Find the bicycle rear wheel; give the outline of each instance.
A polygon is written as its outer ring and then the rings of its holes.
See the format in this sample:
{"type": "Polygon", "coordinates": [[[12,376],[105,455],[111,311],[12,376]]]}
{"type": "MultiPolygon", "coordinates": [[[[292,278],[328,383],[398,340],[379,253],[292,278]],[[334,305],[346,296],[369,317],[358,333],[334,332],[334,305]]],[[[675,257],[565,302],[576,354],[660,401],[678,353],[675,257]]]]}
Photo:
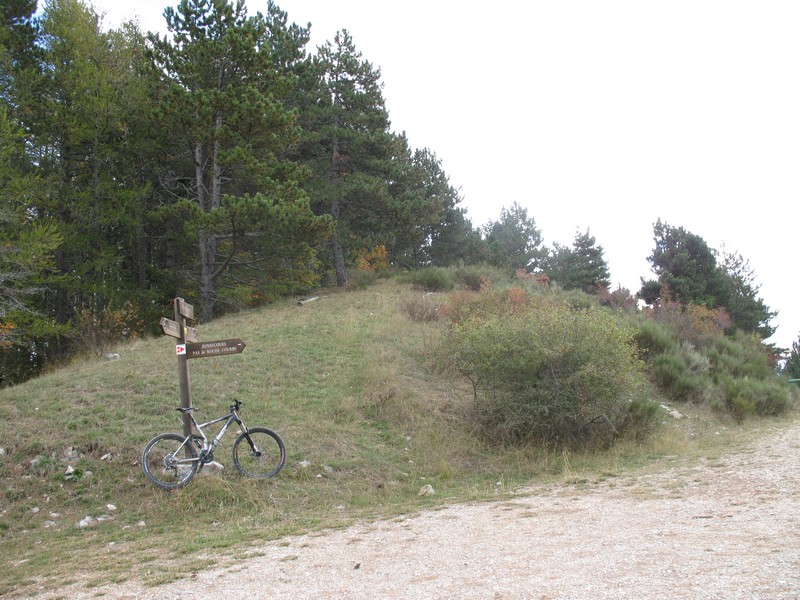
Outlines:
{"type": "Polygon", "coordinates": [[[270,478],[276,475],[283,467],[285,463],[285,446],[279,435],[270,429],[259,427],[249,429],[238,436],[233,445],[233,462],[237,469],[246,476],[253,478],[270,478]]]}
{"type": "Polygon", "coordinates": [[[165,433],[155,437],[146,445],[142,453],[141,464],[144,473],[148,480],[157,486],[169,490],[178,489],[188,484],[197,473],[199,466],[197,458],[197,451],[193,443],[186,444],[184,436],[173,433],[165,433]]]}

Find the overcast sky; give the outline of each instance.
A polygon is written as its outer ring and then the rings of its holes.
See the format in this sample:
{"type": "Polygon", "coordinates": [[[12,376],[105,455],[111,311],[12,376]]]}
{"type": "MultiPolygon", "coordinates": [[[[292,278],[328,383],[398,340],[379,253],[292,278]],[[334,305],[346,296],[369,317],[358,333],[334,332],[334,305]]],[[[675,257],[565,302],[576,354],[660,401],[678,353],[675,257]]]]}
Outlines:
{"type": "MultiPolygon", "coordinates": [[[[406,133],[413,148],[428,148],[439,157],[452,185],[460,189],[474,226],[499,218],[500,209],[517,201],[534,218],[547,244],[571,244],[576,232],[590,230],[604,250],[614,283],[637,292],[641,277],[651,277],[646,257],[653,251],[653,226],[657,218],[701,236],[713,248],[743,254],[756,274],[761,296],[771,309],[780,311],[772,341],[785,348],[800,337],[800,258],[797,241],[800,213],[800,1],[676,0],[665,2],[642,0],[496,0],[486,3],[433,0],[389,3],[372,0],[283,0],[276,3],[298,24],[312,23],[312,50],[346,28],[365,59],[380,69],[393,130],[406,133]]],[[[106,12],[109,27],[138,15],[143,30],[163,30],[163,8],[178,1],[150,0],[122,3],[117,0],[93,0],[97,12],[106,12]]],[[[266,0],[247,0],[249,12],[265,11],[266,0]]]]}

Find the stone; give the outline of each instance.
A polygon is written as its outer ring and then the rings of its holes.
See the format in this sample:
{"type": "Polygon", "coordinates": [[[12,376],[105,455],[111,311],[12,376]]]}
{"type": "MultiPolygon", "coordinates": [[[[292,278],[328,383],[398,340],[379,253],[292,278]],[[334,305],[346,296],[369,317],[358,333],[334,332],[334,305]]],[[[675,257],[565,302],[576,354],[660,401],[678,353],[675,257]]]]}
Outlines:
{"type": "Polygon", "coordinates": [[[224,466],[220,463],[216,461],[212,461],[205,465],[203,467],[199,472],[200,475],[209,476],[220,475],[224,469],[224,466]]]}
{"type": "Polygon", "coordinates": [[[92,520],[93,520],[91,516],[86,516],[77,524],[77,528],[85,528],[89,526],[92,522],[92,520]]]}
{"type": "Polygon", "coordinates": [[[420,488],[419,493],[418,491],[418,496],[428,496],[436,494],[434,489],[430,484],[426,484],[420,488]]]}
{"type": "Polygon", "coordinates": [[[675,419],[679,419],[688,418],[684,415],[670,406],[661,403],[660,407],[666,411],[669,415],[675,419]]]}

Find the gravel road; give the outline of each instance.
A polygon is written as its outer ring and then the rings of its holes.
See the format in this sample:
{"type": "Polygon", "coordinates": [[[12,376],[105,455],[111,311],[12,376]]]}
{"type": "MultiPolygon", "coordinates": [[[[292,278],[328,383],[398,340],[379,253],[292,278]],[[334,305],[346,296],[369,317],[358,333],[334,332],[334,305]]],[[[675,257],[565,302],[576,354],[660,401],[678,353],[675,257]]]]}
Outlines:
{"type": "Polygon", "coordinates": [[[800,426],[799,422],[726,456],[690,467],[679,467],[653,474],[620,477],[593,484],[536,486],[514,500],[454,506],[413,516],[322,533],[288,538],[253,550],[254,557],[195,574],[194,578],[151,589],[136,581],[90,590],[74,587],[60,592],[69,598],[166,599],[216,598],[367,599],[638,599],[800,599],[800,426]]]}

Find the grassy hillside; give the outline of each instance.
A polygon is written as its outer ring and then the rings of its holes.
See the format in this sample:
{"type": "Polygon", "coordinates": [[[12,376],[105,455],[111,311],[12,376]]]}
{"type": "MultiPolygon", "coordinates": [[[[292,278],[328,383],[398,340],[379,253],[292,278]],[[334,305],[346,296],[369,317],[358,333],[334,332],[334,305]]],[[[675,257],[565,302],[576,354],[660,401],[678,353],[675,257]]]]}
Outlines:
{"type": "MultiPolygon", "coordinates": [[[[736,426],[694,408],[691,420],[664,419],[665,424],[645,445],[621,444],[604,453],[581,454],[487,445],[471,424],[472,392],[469,382],[434,374],[425,355],[438,340],[443,323],[411,321],[399,308],[403,302],[420,294],[404,284],[385,280],[365,290],[323,294],[318,301],[301,306],[286,302],[225,318],[197,328],[202,340],[240,337],[248,344],[243,354],[189,361],[194,405],[202,409],[197,418],[208,419],[223,414],[234,396],[244,402],[242,416],[249,425],[265,425],[279,431],[287,446],[287,465],[275,480],[253,482],[238,475],[229,459],[234,432],[229,432],[214,456],[227,467],[222,477],[199,477],[185,489],[166,493],[147,483],[137,462],[144,444],[157,433],[180,430],[177,364],[173,338],[147,339],[117,348],[120,360],[85,360],[16,387],[0,390],[0,417],[5,425],[0,436],[0,594],[28,594],[72,580],[84,572],[93,573],[90,585],[136,577],[155,584],[188,574],[174,565],[208,547],[225,555],[243,557],[252,543],[291,534],[405,513],[450,502],[491,499],[511,494],[533,481],[596,480],[650,464],[717,453],[765,421],[736,426]],[[432,484],[436,495],[418,496],[421,485],[432,484]],[[92,516],[84,528],[78,523],[92,516]]],[[[213,558],[192,561],[194,571],[207,566],[213,558]]]]}

